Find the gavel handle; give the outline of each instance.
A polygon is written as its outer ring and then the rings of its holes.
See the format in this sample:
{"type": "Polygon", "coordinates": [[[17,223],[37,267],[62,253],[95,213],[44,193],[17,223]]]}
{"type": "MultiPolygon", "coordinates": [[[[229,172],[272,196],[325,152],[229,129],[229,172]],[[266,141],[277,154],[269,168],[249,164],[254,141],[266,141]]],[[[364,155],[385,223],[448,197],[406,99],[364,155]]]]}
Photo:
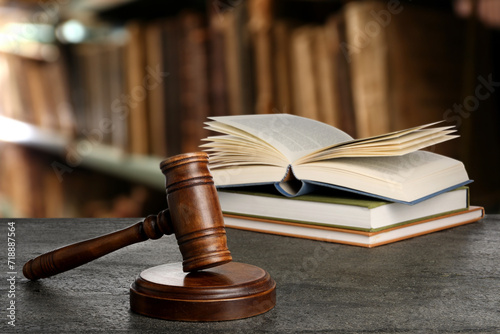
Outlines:
{"type": "Polygon", "coordinates": [[[26,278],[33,280],[50,277],[77,267],[117,250],[129,245],[151,239],[157,239],[166,234],[173,234],[168,209],[163,211],[157,216],[152,215],[147,217],[144,221],[133,225],[127,228],[105,235],[63,247],[41,255],[28,261],[23,267],[23,273],[26,278]]]}

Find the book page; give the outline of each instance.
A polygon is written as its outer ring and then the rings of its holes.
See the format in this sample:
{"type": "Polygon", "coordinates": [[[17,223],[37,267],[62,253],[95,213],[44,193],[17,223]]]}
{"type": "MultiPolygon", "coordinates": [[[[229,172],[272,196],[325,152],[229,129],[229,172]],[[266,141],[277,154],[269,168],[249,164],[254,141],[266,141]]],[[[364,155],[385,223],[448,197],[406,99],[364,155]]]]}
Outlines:
{"type": "Polygon", "coordinates": [[[278,150],[291,162],[307,154],[324,147],[353,140],[353,138],[344,132],[336,128],[321,122],[293,115],[285,114],[268,114],[264,115],[243,115],[223,117],[210,117],[212,120],[237,128],[246,132],[257,139],[264,141],[278,150]]]}
{"type": "Polygon", "coordinates": [[[294,166],[293,170],[296,177],[301,180],[315,181],[326,184],[343,187],[397,201],[411,202],[457,185],[461,185],[470,180],[463,165],[460,161],[427,151],[417,151],[402,156],[358,158],[344,158],[334,159],[294,166]]]}
{"type": "MultiPolygon", "coordinates": [[[[402,184],[416,178],[436,172],[444,168],[448,168],[459,163],[457,160],[426,151],[417,151],[401,156],[378,157],[342,158],[321,161],[302,165],[307,168],[312,169],[331,169],[348,171],[351,175],[368,176],[374,181],[379,181],[385,183],[402,184]]],[[[297,172],[306,168],[299,169],[296,167],[294,171],[298,177],[297,172]]]]}
{"type": "Polygon", "coordinates": [[[458,137],[457,135],[450,135],[457,131],[450,126],[426,129],[426,127],[433,126],[439,122],[436,122],[412,128],[372,137],[355,140],[326,147],[311,153],[297,160],[295,164],[305,163],[342,157],[361,157],[384,156],[397,156],[405,154],[458,137]]]}

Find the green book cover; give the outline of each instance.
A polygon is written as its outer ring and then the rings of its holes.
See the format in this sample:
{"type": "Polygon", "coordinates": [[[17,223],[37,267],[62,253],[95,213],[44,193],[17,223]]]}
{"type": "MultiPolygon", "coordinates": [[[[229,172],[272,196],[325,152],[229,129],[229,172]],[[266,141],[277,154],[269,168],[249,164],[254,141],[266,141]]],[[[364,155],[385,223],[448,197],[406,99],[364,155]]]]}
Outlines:
{"type": "MultiPolygon", "coordinates": [[[[316,202],[340,205],[356,206],[365,208],[370,210],[385,205],[395,204],[394,202],[379,200],[356,194],[347,194],[344,192],[335,192],[329,191],[317,192],[295,197],[286,197],[276,192],[274,188],[263,186],[256,186],[254,187],[241,187],[219,190],[219,192],[242,194],[255,196],[275,198],[288,201],[297,201],[316,202]]],[[[277,217],[246,214],[242,214],[237,212],[223,211],[226,214],[237,216],[259,219],[266,219],[296,223],[300,224],[313,225],[334,228],[354,230],[366,232],[376,232],[433,218],[452,213],[463,211],[468,209],[470,205],[469,200],[469,189],[466,185],[451,191],[467,189],[467,204],[465,208],[456,210],[449,211],[405,221],[378,228],[363,228],[350,226],[329,224],[293,219],[285,219],[277,217]]]]}

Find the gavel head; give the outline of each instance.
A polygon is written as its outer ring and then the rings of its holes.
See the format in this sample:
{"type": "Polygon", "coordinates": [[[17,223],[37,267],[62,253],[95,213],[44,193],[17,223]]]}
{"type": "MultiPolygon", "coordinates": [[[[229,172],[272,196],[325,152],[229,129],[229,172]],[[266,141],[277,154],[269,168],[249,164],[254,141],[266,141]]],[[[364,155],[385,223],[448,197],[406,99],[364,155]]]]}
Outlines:
{"type": "Polygon", "coordinates": [[[220,265],[231,261],[232,257],[227,247],[227,242],[221,208],[213,180],[208,168],[208,156],[204,151],[177,155],[163,161],[159,166],[166,178],[166,188],[167,200],[173,232],[174,232],[183,258],[183,271],[188,272],[200,270],[220,265]]]}

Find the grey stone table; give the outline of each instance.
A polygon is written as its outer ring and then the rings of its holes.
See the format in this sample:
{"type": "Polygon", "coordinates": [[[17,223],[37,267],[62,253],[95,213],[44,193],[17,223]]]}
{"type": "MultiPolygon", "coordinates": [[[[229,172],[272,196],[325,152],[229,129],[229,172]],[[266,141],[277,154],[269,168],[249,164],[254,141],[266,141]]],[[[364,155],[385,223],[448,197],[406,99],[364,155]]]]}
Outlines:
{"type": "Polygon", "coordinates": [[[22,277],[22,265],[31,258],[58,247],[114,231],[136,223],[138,219],[103,219],[99,220],[79,219],[28,219],[0,220],[2,235],[2,270],[5,277],[0,284],[2,316],[0,326],[0,332],[41,333],[208,333],[298,332],[371,333],[375,332],[442,333],[462,332],[500,333],[500,216],[489,216],[479,222],[372,249],[262,234],[228,229],[228,244],[235,261],[256,265],[268,271],[277,283],[277,306],[269,312],[252,318],[232,321],[205,323],[176,322],[154,319],[135,314],[129,309],[129,287],[141,270],[161,264],[180,261],[181,257],[174,237],[170,236],[129,246],[83,266],[50,278],[32,282],[22,277]],[[14,253],[8,254],[8,221],[15,221],[14,253]],[[13,267],[8,267],[8,259],[6,255],[14,255],[13,267]],[[15,316],[15,327],[9,325],[9,314],[15,316]],[[13,302],[16,310],[7,310],[13,302]]]}

